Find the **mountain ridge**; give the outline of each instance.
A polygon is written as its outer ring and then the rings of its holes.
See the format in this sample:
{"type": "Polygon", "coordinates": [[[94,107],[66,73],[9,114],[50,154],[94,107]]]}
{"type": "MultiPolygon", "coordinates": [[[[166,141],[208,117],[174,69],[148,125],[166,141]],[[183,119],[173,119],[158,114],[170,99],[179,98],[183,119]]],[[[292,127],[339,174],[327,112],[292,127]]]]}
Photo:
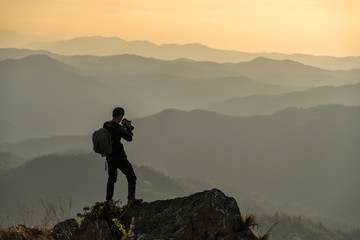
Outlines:
{"type": "Polygon", "coordinates": [[[352,105],[360,105],[360,83],[352,84],[341,86],[326,86],[308,89],[301,91],[296,91],[279,94],[266,94],[254,95],[245,97],[233,98],[227,100],[214,102],[210,103],[205,106],[201,107],[201,109],[215,111],[227,115],[234,115],[245,116],[271,114],[289,107],[301,107],[306,108],[313,107],[317,105],[332,104],[339,104],[351,106],[352,105]]]}
{"type": "MultiPolygon", "coordinates": [[[[99,77],[103,75],[117,75],[122,74],[139,75],[160,73],[194,78],[207,77],[229,77],[240,76],[247,77],[254,80],[269,84],[300,87],[304,87],[327,85],[331,84],[336,85],[359,82],[360,69],[354,69],[345,71],[341,70],[333,71],[319,68],[290,60],[278,60],[261,57],[250,60],[252,61],[233,63],[220,63],[205,61],[195,61],[164,60],[145,57],[133,54],[126,54],[98,57],[100,56],[63,56],[44,52],[50,57],[76,68],[82,69],[85,74],[99,77]]],[[[17,56],[25,50],[16,50],[11,54],[9,49],[4,49],[9,58],[11,55],[17,56]]],[[[24,53],[19,56],[29,56],[24,53]]]]}
{"type": "Polygon", "coordinates": [[[69,134],[75,134],[88,131],[89,127],[85,125],[83,120],[87,118],[93,119],[101,111],[105,117],[108,109],[113,103],[121,99],[124,105],[129,102],[128,112],[132,113],[132,109],[142,109],[142,112],[146,112],[147,107],[140,107],[146,105],[139,100],[131,97],[125,88],[111,87],[91,76],[87,76],[79,72],[72,66],[63,63],[50,57],[43,55],[35,55],[15,60],[11,59],[0,61],[0,77],[2,86],[0,89],[0,108],[5,120],[17,126],[26,126],[27,130],[38,136],[43,136],[49,133],[54,134],[62,132],[66,132],[69,134]],[[81,113],[79,116],[79,109],[82,109],[81,113]],[[68,127],[65,128],[66,122],[68,127]],[[41,121],[45,121],[46,125],[41,121]]]}
{"type": "MultiPolygon", "coordinates": [[[[302,54],[261,53],[249,53],[231,50],[222,50],[209,47],[200,43],[176,44],[165,44],[157,45],[147,41],[127,41],[118,37],[99,37],[106,41],[101,44],[98,50],[91,48],[86,48],[86,50],[91,52],[96,55],[111,55],[121,53],[134,53],[144,56],[161,58],[169,60],[181,57],[197,60],[203,60],[221,62],[231,62],[248,61],[257,57],[262,56],[281,60],[287,58],[307,64],[323,68],[334,69],[341,69],[360,68],[360,57],[353,56],[345,57],[321,56],[302,54]],[[121,44],[125,44],[125,46],[120,47],[115,45],[111,47],[112,51],[107,48],[103,52],[104,46],[111,44],[105,40],[113,40],[116,39],[121,44]],[[139,43],[146,43],[143,45],[139,45],[139,43]],[[132,48],[132,46],[136,46],[136,48],[132,48]]],[[[60,44],[60,49],[56,50],[56,47],[47,47],[38,43],[33,43],[21,46],[32,49],[43,49],[67,55],[82,54],[89,54],[89,52],[81,51],[82,46],[86,45],[86,42],[79,48],[75,48],[71,51],[66,49],[61,50],[61,44],[68,43],[75,39],[80,40],[88,40],[93,37],[89,37],[78,37],[73,39],[60,41],[51,43],[54,45],[60,44]]]]}
{"type": "MultiPolygon", "coordinates": [[[[7,59],[0,61],[1,67],[9,69],[13,64],[17,64],[17,66],[16,67],[23,70],[25,67],[29,67],[32,69],[36,68],[39,69],[48,68],[50,67],[52,71],[53,71],[58,68],[62,70],[68,71],[75,72],[74,68],[73,67],[58,60],[47,55],[43,54],[37,54],[35,55],[29,55],[24,57],[20,59],[7,59]],[[26,65],[31,65],[29,66],[26,65]]],[[[59,72],[54,72],[57,73],[59,72]]]]}

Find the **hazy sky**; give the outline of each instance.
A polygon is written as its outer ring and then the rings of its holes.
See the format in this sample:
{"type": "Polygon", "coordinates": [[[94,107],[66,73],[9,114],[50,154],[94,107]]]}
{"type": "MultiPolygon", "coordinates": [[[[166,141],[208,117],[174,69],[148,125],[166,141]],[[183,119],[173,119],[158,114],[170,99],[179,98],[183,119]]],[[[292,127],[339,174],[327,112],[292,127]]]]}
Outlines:
{"type": "Polygon", "coordinates": [[[0,0],[0,29],[13,30],[26,35],[37,35],[65,39],[80,36],[98,35],[109,36],[117,36],[127,40],[148,40],[157,44],[166,43],[189,43],[198,42],[213,47],[224,49],[232,49],[250,52],[273,52],[321,54],[342,56],[351,55],[360,55],[360,0],[179,0],[71,0],[0,0]]]}

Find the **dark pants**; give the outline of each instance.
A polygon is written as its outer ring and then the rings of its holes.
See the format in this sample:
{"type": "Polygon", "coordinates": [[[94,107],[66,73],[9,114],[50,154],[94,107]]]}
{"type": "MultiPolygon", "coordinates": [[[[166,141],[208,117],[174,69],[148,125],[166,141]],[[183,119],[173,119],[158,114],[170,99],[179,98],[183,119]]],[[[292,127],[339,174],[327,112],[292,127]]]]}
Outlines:
{"type": "Polygon", "coordinates": [[[126,175],[127,180],[128,184],[128,199],[135,197],[135,195],[136,179],[137,179],[132,166],[130,162],[128,161],[126,156],[122,157],[109,158],[107,162],[108,162],[108,179],[107,186],[106,199],[107,201],[112,199],[114,191],[114,184],[116,183],[117,177],[117,169],[120,169],[124,175],[126,175]]]}

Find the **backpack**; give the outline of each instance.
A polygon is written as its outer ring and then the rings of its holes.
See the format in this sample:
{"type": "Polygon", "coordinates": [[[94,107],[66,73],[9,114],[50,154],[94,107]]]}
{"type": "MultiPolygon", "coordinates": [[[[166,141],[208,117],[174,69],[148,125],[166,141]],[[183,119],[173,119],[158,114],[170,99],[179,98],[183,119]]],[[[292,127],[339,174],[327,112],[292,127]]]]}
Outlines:
{"type": "Polygon", "coordinates": [[[112,153],[112,139],[110,131],[109,131],[105,128],[100,128],[99,130],[95,131],[92,135],[93,148],[94,152],[98,153],[102,155],[102,157],[109,155],[112,153]]]}

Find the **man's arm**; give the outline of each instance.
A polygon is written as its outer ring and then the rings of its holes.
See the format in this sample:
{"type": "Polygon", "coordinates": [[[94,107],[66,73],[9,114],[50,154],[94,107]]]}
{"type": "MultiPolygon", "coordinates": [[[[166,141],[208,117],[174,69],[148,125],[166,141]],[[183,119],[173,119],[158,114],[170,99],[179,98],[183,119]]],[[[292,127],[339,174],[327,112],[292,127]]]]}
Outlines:
{"type": "Polygon", "coordinates": [[[122,138],[129,142],[131,142],[133,138],[133,134],[131,130],[128,130],[124,127],[120,125],[116,128],[116,134],[117,134],[122,138]]]}

